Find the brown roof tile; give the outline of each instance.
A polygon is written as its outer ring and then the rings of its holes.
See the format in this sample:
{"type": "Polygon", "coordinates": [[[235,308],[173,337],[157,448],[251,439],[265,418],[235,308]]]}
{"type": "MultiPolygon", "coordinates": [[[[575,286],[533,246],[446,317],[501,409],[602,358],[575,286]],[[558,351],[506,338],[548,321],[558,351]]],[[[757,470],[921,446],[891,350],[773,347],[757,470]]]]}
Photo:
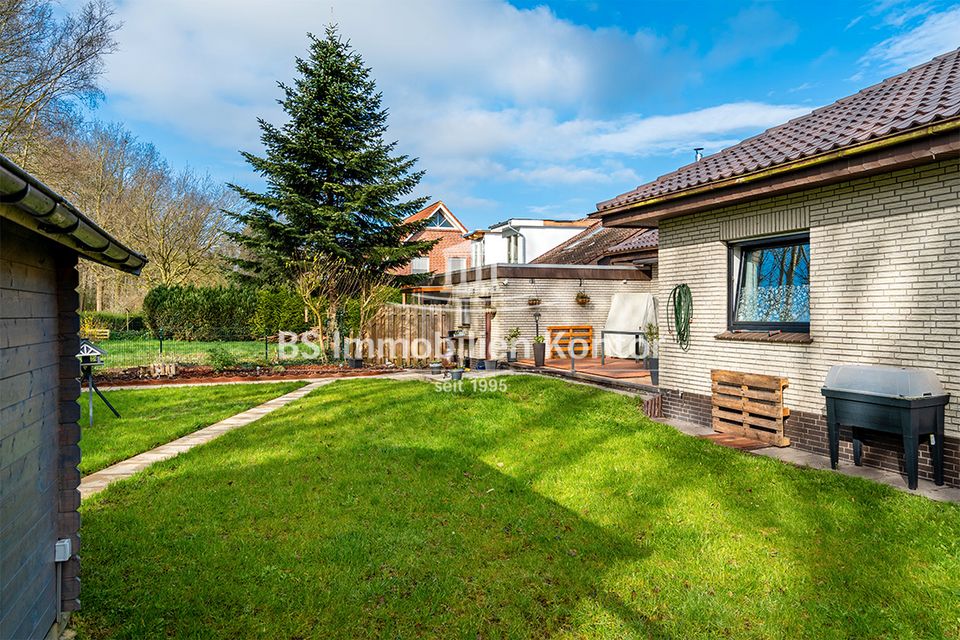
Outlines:
{"type": "Polygon", "coordinates": [[[634,234],[617,244],[613,245],[608,248],[608,253],[619,253],[633,251],[640,251],[654,249],[658,249],[659,239],[659,230],[655,228],[637,230],[634,234]]]}
{"type": "Polygon", "coordinates": [[[453,213],[447,205],[442,200],[433,203],[421,210],[411,215],[404,219],[404,223],[409,223],[418,221],[432,217],[441,206],[448,213],[454,225],[462,229],[462,233],[466,233],[466,228],[453,213]]]}
{"type": "Polygon", "coordinates": [[[655,249],[657,245],[657,231],[644,229],[603,227],[597,222],[591,226],[540,256],[531,262],[535,264],[598,264],[600,260],[609,254],[632,250],[655,249]],[[643,246],[631,247],[631,243],[643,243],[643,246]],[[613,249],[623,244],[624,249],[613,249]]]}
{"type": "Polygon", "coordinates": [[[598,204],[598,212],[675,193],[728,178],[747,174],[859,144],[937,122],[960,117],[960,49],[957,49],[822,108],[778,126],[661,177],[634,190],[598,204]]]}

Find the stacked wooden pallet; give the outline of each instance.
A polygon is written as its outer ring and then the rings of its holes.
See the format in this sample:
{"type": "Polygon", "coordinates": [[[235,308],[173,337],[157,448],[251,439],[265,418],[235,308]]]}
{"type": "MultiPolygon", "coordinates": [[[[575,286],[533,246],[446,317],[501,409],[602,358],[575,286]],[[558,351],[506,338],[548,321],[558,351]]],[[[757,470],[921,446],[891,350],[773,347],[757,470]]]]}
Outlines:
{"type": "Polygon", "coordinates": [[[714,430],[720,433],[729,433],[755,439],[774,446],[789,446],[790,441],[784,434],[784,421],[789,415],[789,410],[783,406],[783,389],[789,385],[786,378],[714,369],[711,373],[712,381],[712,425],[714,430]]]}

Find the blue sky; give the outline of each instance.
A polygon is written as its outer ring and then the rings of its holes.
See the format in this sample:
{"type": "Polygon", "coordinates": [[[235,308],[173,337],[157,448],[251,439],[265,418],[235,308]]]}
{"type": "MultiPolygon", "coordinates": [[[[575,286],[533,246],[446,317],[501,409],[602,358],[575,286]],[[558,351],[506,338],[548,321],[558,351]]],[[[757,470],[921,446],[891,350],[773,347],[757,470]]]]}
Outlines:
{"type": "Polygon", "coordinates": [[[257,117],[281,123],[276,80],[290,81],[294,56],[305,52],[307,30],[320,33],[327,22],[335,21],[372,68],[390,113],[390,136],[427,171],[420,193],[445,201],[470,229],[512,216],[576,218],[594,210],[596,204],[692,161],[694,147],[701,146],[709,153],[862,88],[960,45],[960,3],[934,0],[882,0],[878,2],[640,2],[409,0],[381,0],[237,2],[228,0],[137,0],[118,3],[119,51],[108,59],[103,80],[106,98],[95,113],[99,119],[122,122],[143,140],[153,142],[174,167],[190,166],[217,179],[258,187],[263,183],[244,165],[237,150],[260,151],[257,117]]]}

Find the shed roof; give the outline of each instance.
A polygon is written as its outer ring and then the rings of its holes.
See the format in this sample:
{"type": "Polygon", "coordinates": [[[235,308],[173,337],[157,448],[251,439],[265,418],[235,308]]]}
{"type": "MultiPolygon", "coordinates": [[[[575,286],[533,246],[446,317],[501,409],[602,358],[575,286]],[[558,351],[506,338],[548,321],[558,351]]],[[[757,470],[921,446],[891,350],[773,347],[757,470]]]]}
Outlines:
{"type": "Polygon", "coordinates": [[[129,273],[138,274],[147,261],[145,256],[127,247],[91,220],[65,199],[6,157],[0,154],[0,202],[13,205],[9,207],[0,207],[0,215],[73,250],[91,260],[129,273]]]}
{"type": "Polygon", "coordinates": [[[750,174],[924,127],[940,122],[960,118],[960,49],[957,49],[828,105],[680,168],[638,188],[596,205],[599,213],[669,196],[682,196],[685,191],[733,178],[750,174]]]}

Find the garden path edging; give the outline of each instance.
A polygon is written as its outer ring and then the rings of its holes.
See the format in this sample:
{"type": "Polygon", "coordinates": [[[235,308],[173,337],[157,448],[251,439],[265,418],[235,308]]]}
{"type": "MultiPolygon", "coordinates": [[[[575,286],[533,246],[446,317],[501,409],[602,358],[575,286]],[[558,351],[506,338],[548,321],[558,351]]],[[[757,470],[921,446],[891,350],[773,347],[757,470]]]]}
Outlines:
{"type": "Polygon", "coordinates": [[[210,441],[230,431],[245,426],[274,411],[292,402],[302,398],[314,390],[331,383],[340,378],[329,378],[310,383],[300,388],[177,439],[122,461],[82,478],[79,488],[82,500],[101,491],[113,482],[127,478],[157,462],[174,457],[199,445],[210,441]]]}

